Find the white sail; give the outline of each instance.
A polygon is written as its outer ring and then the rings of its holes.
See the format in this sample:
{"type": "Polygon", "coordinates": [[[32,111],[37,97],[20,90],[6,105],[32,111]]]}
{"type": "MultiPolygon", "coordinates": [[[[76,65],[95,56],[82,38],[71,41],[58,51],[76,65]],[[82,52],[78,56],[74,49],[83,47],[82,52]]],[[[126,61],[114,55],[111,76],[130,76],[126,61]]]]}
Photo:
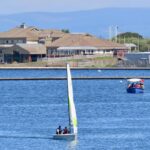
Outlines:
{"type": "Polygon", "coordinates": [[[68,88],[68,101],[69,115],[69,124],[72,129],[73,129],[73,133],[76,134],[77,134],[77,119],[75,106],[74,102],[73,93],[72,81],[70,69],[69,64],[67,64],[67,74],[68,88]]]}

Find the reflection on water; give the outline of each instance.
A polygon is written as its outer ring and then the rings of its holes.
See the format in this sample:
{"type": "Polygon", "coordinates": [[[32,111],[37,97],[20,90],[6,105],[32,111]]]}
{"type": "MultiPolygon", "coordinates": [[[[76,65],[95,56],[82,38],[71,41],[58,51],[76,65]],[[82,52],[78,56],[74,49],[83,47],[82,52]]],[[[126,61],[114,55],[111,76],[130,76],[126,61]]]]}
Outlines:
{"type": "Polygon", "coordinates": [[[76,139],[76,140],[68,142],[67,146],[68,150],[76,150],[78,142],[78,139],[76,139]]]}

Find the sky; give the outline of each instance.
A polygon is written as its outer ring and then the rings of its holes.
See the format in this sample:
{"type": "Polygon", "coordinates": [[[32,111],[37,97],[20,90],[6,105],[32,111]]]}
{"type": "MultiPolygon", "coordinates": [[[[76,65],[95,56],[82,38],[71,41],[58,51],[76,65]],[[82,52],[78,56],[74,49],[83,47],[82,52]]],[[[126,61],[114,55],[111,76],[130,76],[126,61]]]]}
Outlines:
{"type": "Polygon", "coordinates": [[[0,9],[0,14],[10,14],[14,13],[31,12],[63,12],[72,11],[87,10],[92,9],[107,8],[120,7],[118,8],[125,7],[129,8],[132,7],[136,8],[134,7],[150,8],[150,0],[1,0],[0,9]]]}

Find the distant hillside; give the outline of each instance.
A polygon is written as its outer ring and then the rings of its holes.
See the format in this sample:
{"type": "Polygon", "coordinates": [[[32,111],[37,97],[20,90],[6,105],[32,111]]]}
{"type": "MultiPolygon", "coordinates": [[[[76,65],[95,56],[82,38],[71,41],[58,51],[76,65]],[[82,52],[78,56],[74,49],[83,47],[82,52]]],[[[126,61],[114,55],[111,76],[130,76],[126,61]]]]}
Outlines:
{"type": "Polygon", "coordinates": [[[7,15],[0,15],[0,31],[8,30],[9,29],[19,25],[24,22],[28,25],[40,27],[41,28],[68,29],[72,32],[86,32],[97,35],[98,36],[108,38],[108,30],[109,26],[119,26],[118,31],[121,32],[126,32],[128,31],[140,33],[142,35],[148,37],[150,37],[150,18],[149,20],[150,9],[136,8],[132,9],[126,8],[121,9],[117,8],[109,8],[105,9],[94,10],[84,11],[74,12],[56,13],[42,12],[26,13],[7,15]]]}

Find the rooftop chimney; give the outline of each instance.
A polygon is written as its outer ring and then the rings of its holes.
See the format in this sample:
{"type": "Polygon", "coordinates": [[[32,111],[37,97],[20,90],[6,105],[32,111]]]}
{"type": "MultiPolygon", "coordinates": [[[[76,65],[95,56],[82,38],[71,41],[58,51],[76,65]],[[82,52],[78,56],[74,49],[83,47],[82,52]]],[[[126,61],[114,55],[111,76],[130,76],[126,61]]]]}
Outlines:
{"type": "Polygon", "coordinates": [[[23,28],[24,29],[28,27],[24,24],[26,23],[22,23],[20,26],[20,28],[23,28]]]}

